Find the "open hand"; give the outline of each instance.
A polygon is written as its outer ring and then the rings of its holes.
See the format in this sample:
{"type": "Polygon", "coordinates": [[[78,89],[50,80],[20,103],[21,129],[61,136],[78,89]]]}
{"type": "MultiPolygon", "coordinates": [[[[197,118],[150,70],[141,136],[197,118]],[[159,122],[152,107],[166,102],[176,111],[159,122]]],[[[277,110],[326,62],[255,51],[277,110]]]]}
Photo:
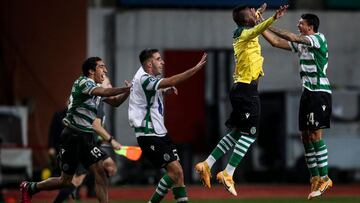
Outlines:
{"type": "Polygon", "coordinates": [[[132,83],[126,80],[124,82],[126,87],[131,87],[132,85],[132,83]]]}
{"type": "Polygon", "coordinates": [[[256,13],[256,22],[259,23],[264,20],[262,16],[263,13],[266,9],[267,5],[268,4],[264,3],[257,9],[255,15],[256,13]]]}
{"type": "Polygon", "coordinates": [[[167,88],[164,90],[164,94],[167,95],[175,93],[173,94],[178,95],[178,91],[176,87],[174,86],[167,88]]]}
{"type": "Polygon", "coordinates": [[[208,53],[204,53],[201,59],[198,63],[194,68],[201,68],[205,65],[207,61],[206,62],[207,54],[208,53]]]}
{"type": "Polygon", "coordinates": [[[280,6],[280,8],[275,12],[274,17],[276,19],[277,19],[283,16],[287,10],[289,6],[290,5],[283,5],[285,6],[280,6]]]}
{"type": "Polygon", "coordinates": [[[267,7],[267,5],[268,4],[264,3],[255,11],[259,13],[259,14],[263,14],[267,7]]]}

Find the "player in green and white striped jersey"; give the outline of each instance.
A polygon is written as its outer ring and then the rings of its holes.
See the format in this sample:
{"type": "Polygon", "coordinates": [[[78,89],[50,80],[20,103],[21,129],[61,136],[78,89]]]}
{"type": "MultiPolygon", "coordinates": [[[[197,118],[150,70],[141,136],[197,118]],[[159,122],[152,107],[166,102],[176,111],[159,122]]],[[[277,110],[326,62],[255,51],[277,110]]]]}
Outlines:
{"type": "Polygon", "coordinates": [[[103,82],[107,71],[105,63],[98,57],[90,57],[83,63],[82,68],[83,74],[75,81],[71,91],[70,102],[67,114],[64,120],[65,127],[61,135],[59,149],[59,159],[62,172],[60,177],[52,177],[40,182],[33,182],[23,181],[20,186],[21,194],[21,203],[27,203],[31,202],[31,196],[38,192],[45,190],[53,190],[68,187],[73,187],[72,180],[78,165],[81,164],[92,173],[94,174],[96,191],[97,197],[100,202],[108,202],[107,176],[102,165],[102,161],[107,155],[97,147],[93,134],[95,132],[101,136],[111,144],[114,149],[120,149],[121,145],[102,128],[97,128],[93,127],[101,97],[107,97],[103,100],[113,106],[118,105],[122,94],[129,94],[130,87],[118,88],[104,88],[99,85],[103,82]]]}
{"type": "Polygon", "coordinates": [[[142,150],[144,156],[148,158],[156,167],[166,169],[166,174],[161,178],[155,191],[148,203],[160,203],[171,188],[177,203],[188,203],[188,198],[184,182],[183,170],[179,160],[176,147],[171,140],[164,123],[164,110],[163,93],[177,93],[175,86],[189,79],[203,68],[206,62],[207,54],[204,54],[199,62],[193,67],[181,73],[165,78],[160,77],[164,70],[165,63],[158,49],[145,49],[140,53],[139,57],[142,67],[139,68],[132,81],[133,86],[130,93],[129,104],[129,120],[130,126],[134,128],[138,143],[142,150]]]}
{"type": "Polygon", "coordinates": [[[325,35],[317,31],[320,23],[319,19],[316,15],[307,13],[302,15],[297,26],[301,35],[294,34],[288,31],[273,27],[269,27],[263,34],[266,40],[275,47],[281,48],[287,50],[297,52],[300,59],[300,75],[302,81],[303,91],[300,102],[299,115],[299,127],[305,151],[305,157],[310,174],[311,191],[307,198],[309,199],[322,195],[333,184],[331,180],[328,176],[328,152],[327,147],[322,137],[323,132],[322,129],[330,127],[330,118],[332,109],[331,88],[329,81],[326,75],[326,71],[328,67],[328,47],[325,35]]]}

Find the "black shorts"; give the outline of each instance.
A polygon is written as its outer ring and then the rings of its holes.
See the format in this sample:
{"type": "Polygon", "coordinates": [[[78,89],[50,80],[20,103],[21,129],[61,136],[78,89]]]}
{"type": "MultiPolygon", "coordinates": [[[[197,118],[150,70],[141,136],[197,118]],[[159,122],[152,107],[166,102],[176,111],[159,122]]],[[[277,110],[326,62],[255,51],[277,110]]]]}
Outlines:
{"type": "Polygon", "coordinates": [[[177,153],[177,150],[168,135],[163,136],[165,137],[149,136],[141,136],[137,137],[137,139],[138,143],[142,150],[144,156],[152,162],[155,166],[160,168],[164,167],[169,163],[173,161],[179,160],[179,157],[177,153]]]}
{"type": "Polygon", "coordinates": [[[85,167],[81,164],[79,164],[75,172],[75,175],[79,176],[85,174],[89,173],[88,172],[87,168],[86,170],[85,167]]]}
{"type": "Polygon", "coordinates": [[[257,135],[260,118],[260,100],[259,95],[257,89],[257,84],[254,80],[250,84],[242,83],[234,83],[230,91],[230,99],[232,107],[232,111],[230,117],[225,124],[228,128],[234,128],[234,127],[238,128],[241,132],[255,136],[257,135]]]}
{"type": "Polygon", "coordinates": [[[332,109],[332,99],[330,93],[322,92],[313,92],[305,89],[302,94],[300,101],[299,116],[299,131],[310,130],[317,130],[319,129],[330,128],[330,120],[332,109]]]}
{"type": "MultiPolygon", "coordinates": [[[[100,149],[104,152],[106,156],[103,157],[103,160],[107,159],[109,157],[115,160],[115,153],[111,145],[107,142],[97,141],[97,144],[100,149]]],[[[83,174],[87,174],[88,172],[88,170],[81,164],[79,164],[78,168],[77,168],[75,173],[78,177],[79,176],[83,174]]]]}
{"type": "Polygon", "coordinates": [[[80,163],[87,169],[93,164],[105,158],[106,154],[100,149],[96,145],[94,137],[92,133],[86,133],[77,131],[72,129],[66,126],[62,132],[60,139],[59,153],[60,169],[65,173],[70,175],[74,175],[80,163]]]}
{"type": "Polygon", "coordinates": [[[99,147],[107,156],[103,158],[105,159],[109,157],[111,157],[114,161],[116,156],[116,155],[113,148],[111,144],[106,141],[100,141],[98,144],[99,147]]]}

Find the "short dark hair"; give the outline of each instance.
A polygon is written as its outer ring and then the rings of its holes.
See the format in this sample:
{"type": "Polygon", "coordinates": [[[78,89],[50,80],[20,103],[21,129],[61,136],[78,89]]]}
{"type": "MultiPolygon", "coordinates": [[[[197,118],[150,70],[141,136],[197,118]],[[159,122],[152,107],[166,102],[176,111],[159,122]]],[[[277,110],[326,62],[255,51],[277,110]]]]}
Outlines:
{"type": "Polygon", "coordinates": [[[306,20],[306,21],[309,25],[313,26],[313,28],[314,32],[318,32],[319,24],[320,26],[320,21],[317,15],[309,13],[304,13],[306,14],[302,14],[301,17],[302,19],[306,20]]]}
{"type": "Polygon", "coordinates": [[[96,70],[97,62],[97,61],[101,61],[102,60],[101,58],[96,56],[97,57],[90,57],[85,60],[82,65],[82,71],[84,76],[88,76],[89,74],[89,70],[94,70],[94,71],[96,70]]]}
{"type": "Polygon", "coordinates": [[[142,51],[141,52],[139,56],[140,63],[142,64],[147,60],[153,56],[153,54],[159,52],[159,50],[157,49],[145,49],[142,51]]]}
{"type": "Polygon", "coordinates": [[[246,24],[244,12],[242,12],[246,9],[250,8],[250,6],[248,5],[240,5],[234,8],[232,13],[233,15],[233,19],[234,21],[238,26],[242,26],[246,24]]]}

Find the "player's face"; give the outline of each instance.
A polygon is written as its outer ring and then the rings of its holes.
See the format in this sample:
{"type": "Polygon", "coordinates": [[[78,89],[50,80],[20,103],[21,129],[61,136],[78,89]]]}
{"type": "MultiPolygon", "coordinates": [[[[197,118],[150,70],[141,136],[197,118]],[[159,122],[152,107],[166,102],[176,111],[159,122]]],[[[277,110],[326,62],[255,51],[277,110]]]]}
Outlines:
{"type": "Polygon", "coordinates": [[[249,8],[244,11],[246,16],[247,16],[246,18],[249,25],[251,26],[255,26],[257,21],[256,10],[253,8],[249,8]]]}
{"type": "Polygon", "coordinates": [[[150,62],[152,67],[153,73],[154,75],[158,75],[162,74],[165,62],[164,61],[161,56],[159,52],[157,52],[153,54],[153,57],[152,57],[150,62]]]}
{"type": "Polygon", "coordinates": [[[301,35],[308,35],[312,30],[313,29],[312,26],[309,25],[306,20],[305,20],[301,18],[299,21],[298,25],[297,26],[299,31],[301,35]]]}
{"type": "Polygon", "coordinates": [[[94,73],[94,81],[97,83],[101,84],[105,79],[107,71],[107,68],[104,62],[102,61],[97,61],[97,65],[94,73]]]}

